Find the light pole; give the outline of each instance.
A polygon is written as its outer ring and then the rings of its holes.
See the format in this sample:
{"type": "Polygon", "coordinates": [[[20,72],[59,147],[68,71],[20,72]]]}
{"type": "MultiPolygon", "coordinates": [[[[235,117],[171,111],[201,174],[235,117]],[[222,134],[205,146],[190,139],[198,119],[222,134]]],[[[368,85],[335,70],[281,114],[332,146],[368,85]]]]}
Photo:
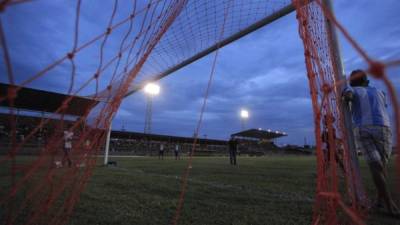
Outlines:
{"type": "Polygon", "coordinates": [[[246,121],[247,121],[249,117],[249,113],[248,110],[244,109],[241,109],[240,113],[241,123],[241,129],[243,130],[245,129],[246,121]]]}
{"type": "Polygon", "coordinates": [[[144,91],[146,93],[147,99],[146,109],[145,122],[144,133],[148,134],[151,133],[152,114],[152,104],[153,98],[154,96],[159,94],[160,90],[160,86],[156,84],[152,83],[149,83],[145,86],[144,91]]]}

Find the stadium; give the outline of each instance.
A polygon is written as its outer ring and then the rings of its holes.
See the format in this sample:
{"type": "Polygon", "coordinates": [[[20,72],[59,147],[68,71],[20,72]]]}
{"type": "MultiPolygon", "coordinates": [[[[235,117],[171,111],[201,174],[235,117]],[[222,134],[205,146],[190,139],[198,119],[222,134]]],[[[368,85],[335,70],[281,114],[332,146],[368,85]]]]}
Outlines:
{"type": "Polygon", "coordinates": [[[398,104],[400,58],[398,1],[388,0],[376,2],[317,0],[157,0],[145,1],[105,0],[100,3],[95,0],[56,1],[42,0],[5,0],[0,3],[1,76],[0,81],[0,224],[231,224],[400,224],[400,159],[397,148],[400,144],[400,108],[398,104]]]}

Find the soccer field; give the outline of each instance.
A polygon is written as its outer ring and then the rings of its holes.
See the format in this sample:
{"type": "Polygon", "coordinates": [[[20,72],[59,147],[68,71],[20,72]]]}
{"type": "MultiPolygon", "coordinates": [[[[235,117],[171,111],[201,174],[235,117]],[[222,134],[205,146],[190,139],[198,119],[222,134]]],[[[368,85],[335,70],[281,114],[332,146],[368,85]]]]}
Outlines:
{"type": "MultiPolygon", "coordinates": [[[[188,188],[179,224],[196,224],[200,225],[223,224],[311,224],[316,175],[314,157],[274,156],[275,157],[238,157],[238,167],[229,166],[228,157],[195,157],[188,184],[188,188]]],[[[96,168],[69,221],[69,225],[100,224],[170,224],[174,215],[180,191],[180,178],[187,163],[185,159],[176,161],[171,158],[160,160],[148,157],[132,158],[119,158],[115,157],[110,159],[118,162],[118,167],[106,167],[100,166],[96,168]]],[[[368,220],[368,224],[400,224],[400,220],[395,220],[381,213],[373,213],[368,220]]],[[[362,170],[368,192],[373,193],[373,185],[366,165],[362,163],[362,170]]],[[[390,183],[393,193],[395,186],[392,178],[390,183]]],[[[394,169],[391,165],[390,170],[393,179],[394,169]]]]}

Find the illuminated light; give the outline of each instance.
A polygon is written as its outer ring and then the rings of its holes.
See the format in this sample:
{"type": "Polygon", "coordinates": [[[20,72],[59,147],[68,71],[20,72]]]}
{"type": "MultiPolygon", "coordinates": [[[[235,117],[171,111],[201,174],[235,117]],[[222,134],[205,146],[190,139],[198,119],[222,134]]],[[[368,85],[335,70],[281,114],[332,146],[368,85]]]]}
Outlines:
{"type": "Polygon", "coordinates": [[[242,109],[240,112],[240,114],[241,118],[245,119],[249,118],[249,114],[248,110],[242,109]]]}
{"type": "Polygon", "coordinates": [[[160,86],[156,84],[152,83],[148,83],[145,87],[144,90],[147,94],[154,95],[158,95],[160,91],[160,86]]]}

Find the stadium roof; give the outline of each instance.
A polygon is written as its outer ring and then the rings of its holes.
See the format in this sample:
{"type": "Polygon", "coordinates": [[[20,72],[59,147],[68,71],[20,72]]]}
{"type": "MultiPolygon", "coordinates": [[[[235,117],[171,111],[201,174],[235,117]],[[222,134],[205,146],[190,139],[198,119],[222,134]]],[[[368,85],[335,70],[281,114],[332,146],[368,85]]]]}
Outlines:
{"type": "MultiPolygon", "coordinates": [[[[4,97],[8,95],[8,90],[13,87],[21,88],[17,93],[17,96],[14,100],[13,107],[20,109],[36,111],[54,113],[70,95],[52,92],[29,88],[9,85],[11,84],[0,83],[0,97],[4,97]]],[[[98,101],[88,98],[77,96],[73,96],[66,109],[64,113],[68,115],[78,116],[82,116],[88,108],[95,106],[98,102],[98,101]]],[[[5,107],[11,107],[10,102],[6,99],[0,102],[0,106],[5,107]]]]}
{"type": "Polygon", "coordinates": [[[283,136],[287,136],[288,135],[284,132],[268,130],[258,129],[250,129],[248,130],[242,131],[231,135],[231,136],[236,137],[252,138],[261,139],[271,139],[278,138],[283,136]]]}
{"type": "MultiPolygon", "coordinates": [[[[112,131],[111,134],[111,138],[132,139],[145,139],[158,141],[173,142],[189,143],[193,142],[194,138],[192,137],[187,137],[171,136],[167,135],[151,134],[146,134],[137,132],[123,131],[112,131]]],[[[226,145],[227,141],[223,140],[207,139],[203,138],[199,138],[197,142],[199,144],[203,144],[222,145],[226,145]]]]}

